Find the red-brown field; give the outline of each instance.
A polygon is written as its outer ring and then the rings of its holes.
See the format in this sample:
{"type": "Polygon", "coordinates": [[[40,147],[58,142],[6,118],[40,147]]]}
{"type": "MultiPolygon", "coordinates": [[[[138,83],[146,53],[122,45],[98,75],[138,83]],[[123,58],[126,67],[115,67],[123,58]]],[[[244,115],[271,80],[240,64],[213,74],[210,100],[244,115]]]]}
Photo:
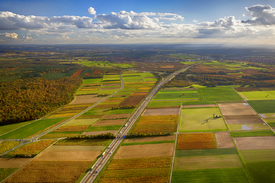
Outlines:
{"type": "Polygon", "coordinates": [[[177,149],[204,149],[217,148],[215,138],[213,133],[190,133],[186,134],[179,134],[178,138],[177,149]]]}
{"type": "Polygon", "coordinates": [[[145,97],[145,95],[137,95],[135,96],[130,96],[128,97],[118,105],[118,107],[133,106],[137,106],[145,97]]]}

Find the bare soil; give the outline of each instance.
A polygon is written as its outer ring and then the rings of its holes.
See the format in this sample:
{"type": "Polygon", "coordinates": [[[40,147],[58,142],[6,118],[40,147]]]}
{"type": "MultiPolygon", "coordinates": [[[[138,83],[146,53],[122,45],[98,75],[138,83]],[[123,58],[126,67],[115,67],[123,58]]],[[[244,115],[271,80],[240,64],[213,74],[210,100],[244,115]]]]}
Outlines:
{"type": "Polygon", "coordinates": [[[142,116],[152,116],[167,115],[179,115],[180,112],[180,108],[163,108],[159,109],[146,109],[142,116]]]}
{"type": "Polygon", "coordinates": [[[105,117],[104,115],[102,119],[119,119],[128,118],[131,114],[132,113],[128,113],[126,114],[106,114],[105,117]]]}
{"type": "Polygon", "coordinates": [[[136,138],[129,139],[127,139],[123,142],[126,143],[141,142],[146,142],[161,141],[166,141],[175,140],[175,135],[171,135],[169,136],[150,137],[136,138]]]}
{"type": "Polygon", "coordinates": [[[126,121],[126,119],[119,119],[117,120],[102,120],[98,121],[94,124],[91,126],[101,126],[116,125],[121,125],[125,123],[126,121]]]}
{"type": "Polygon", "coordinates": [[[225,120],[235,120],[250,119],[248,120],[253,119],[260,119],[260,117],[256,115],[224,115],[225,120]]]}
{"type": "Polygon", "coordinates": [[[123,101],[119,104],[119,107],[130,106],[136,106],[144,99],[145,95],[137,95],[133,96],[130,96],[128,97],[123,101]]]}
{"type": "Polygon", "coordinates": [[[242,164],[238,156],[238,155],[233,154],[235,155],[229,155],[209,156],[199,156],[189,157],[191,156],[186,157],[182,157],[176,158],[175,163],[175,169],[188,170],[206,169],[221,168],[231,168],[240,167],[243,165],[242,164]]]}
{"type": "Polygon", "coordinates": [[[78,96],[75,96],[74,100],[69,104],[81,104],[90,103],[94,103],[98,102],[101,98],[98,98],[97,95],[82,95],[78,96]]]}
{"type": "Polygon", "coordinates": [[[267,136],[265,137],[238,137],[234,138],[234,140],[236,144],[238,149],[241,150],[249,150],[266,149],[275,149],[275,136],[267,136]]]}
{"type": "Polygon", "coordinates": [[[219,132],[215,133],[217,141],[217,144],[219,148],[235,148],[234,143],[232,141],[230,134],[227,132],[219,132]]]}
{"type": "Polygon", "coordinates": [[[244,105],[244,103],[228,103],[226,104],[218,104],[220,108],[223,115],[255,115],[256,113],[248,106],[244,105]]]}
{"type": "Polygon", "coordinates": [[[83,135],[98,135],[102,134],[111,133],[115,135],[117,134],[118,130],[108,130],[106,131],[100,131],[88,132],[84,132],[83,135]]]}
{"type": "Polygon", "coordinates": [[[162,144],[157,144],[139,145],[125,146],[121,146],[114,157],[114,159],[120,159],[137,158],[156,157],[163,157],[172,156],[173,154],[174,147],[174,143],[160,143],[162,144]]]}
{"type": "Polygon", "coordinates": [[[203,107],[215,107],[218,105],[214,104],[207,104],[203,105],[183,105],[182,108],[190,108],[203,107]]]}
{"type": "Polygon", "coordinates": [[[0,168],[18,168],[22,166],[27,162],[33,158],[0,158],[0,168]]]}
{"type": "Polygon", "coordinates": [[[226,120],[226,123],[229,124],[256,124],[259,123],[257,124],[262,123],[264,122],[260,119],[240,119],[238,120],[226,120]]]}

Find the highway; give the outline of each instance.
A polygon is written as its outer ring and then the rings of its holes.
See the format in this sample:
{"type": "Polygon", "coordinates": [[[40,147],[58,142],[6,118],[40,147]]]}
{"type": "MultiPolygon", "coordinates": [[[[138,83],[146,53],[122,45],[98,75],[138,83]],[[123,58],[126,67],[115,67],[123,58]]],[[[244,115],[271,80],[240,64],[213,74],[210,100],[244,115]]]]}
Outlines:
{"type": "Polygon", "coordinates": [[[150,101],[153,97],[164,84],[168,82],[174,77],[180,73],[183,72],[192,67],[196,65],[192,65],[185,68],[183,68],[173,73],[160,81],[157,85],[151,92],[143,101],[142,103],[130,118],[127,122],[116,137],[108,147],[102,154],[101,156],[96,162],[93,167],[92,167],[81,181],[81,183],[89,183],[94,181],[102,169],[112,156],[112,153],[116,151],[122,141],[124,137],[135,123],[138,118],[142,113],[150,101]]]}
{"type": "Polygon", "coordinates": [[[124,88],[124,84],[122,76],[122,72],[120,75],[121,82],[121,86],[120,89],[113,93],[114,94],[108,95],[109,96],[103,98],[97,102],[79,113],[75,115],[69,119],[47,130],[37,135],[36,136],[29,139],[0,139],[3,141],[16,141],[23,142],[21,143],[15,147],[1,154],[0,153],[0,157],[23,145],[29,144],[35,141],[38,141],[39,138],[48,133],[58,128],[68,122],[78,117],[94,107],[102,102],[107,99],[111,97],[124,88]]]}

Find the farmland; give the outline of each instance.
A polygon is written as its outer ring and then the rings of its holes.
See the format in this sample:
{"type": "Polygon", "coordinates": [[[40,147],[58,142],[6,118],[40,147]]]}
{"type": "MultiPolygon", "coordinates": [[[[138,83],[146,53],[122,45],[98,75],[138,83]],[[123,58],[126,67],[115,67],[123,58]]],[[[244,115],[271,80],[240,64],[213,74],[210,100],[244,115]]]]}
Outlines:
{"type": "Polygon", "coordinates": [[[217,147],[214,135],[213,133],[191,133],[189,134],[179,134],[177,145],[177,149],[206,149],[217,148],[217,147]]]}
{"type": "Polygon", "coordinates": [[[199,97],[200,101],[241,101],[242,99],[234,90],[234,89],[226,87],[222,87],[218,88],[200,88],[198,89],[199,97]]]}
{"type": "Polygon", "coordinates": [[[258,113],[275,113],[275,107],[274,109],[275,104],[275,100],[250,100],[252,101],[248,101],[249,105],[251,105],[252,108],[258,113]]]}
{"type": "Polygon", "coordinates": [[[224,118],[218,117],[221,116],[220,112],[218,108],[202,108],[198,107],[200,108],[185,108],[181,110],[181,117],[180,121],[179,130],[180,132],[189,131],[223,131],[227,129],[223,119],[224,118]]]}
{"type": "Polygon", "coordinates": [[[248,92],[241,92],[241,94],[243,94],[247,100],[275,100],[275,91],[250,91],[248,92]]]}

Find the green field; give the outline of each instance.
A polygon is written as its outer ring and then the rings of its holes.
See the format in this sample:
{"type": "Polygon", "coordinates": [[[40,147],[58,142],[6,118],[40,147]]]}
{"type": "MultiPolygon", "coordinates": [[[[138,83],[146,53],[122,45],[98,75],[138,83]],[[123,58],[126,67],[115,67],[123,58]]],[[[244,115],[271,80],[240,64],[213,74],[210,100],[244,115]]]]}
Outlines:
{"type": "Polygon", "coordinates": [[[102,82],[102,78],[99,78],[95,79],[83,79],[83,84],[100,84],[102,82]]]}
{"type": "Polygon", "coordinates": [[[248,101],[249,105],[258,113],[275,113],[275,100],[251,100],[253,101],[248,101]]]}
{"type": "Polygon", "coordinates": [[[32,122],[30,121],[26,122],[24,122],[13,124],[0,126],[0,135],[2,135],[17,128],[19,128],[32,122]]]}
{"type": "Polygon", "coordinates": [[[122,125],[110,125],[108,126],[90,126],[86,131],[86,132],[99,131],[115,130],[119,130],[121,126],[122,125]]]}
{"type": "Polygon", "coordinates": [[[63,125],[61,126],[75,126],[86,125],[90,125],[96,122],[99,118],[95,118],[93,119],[74,119],[63,125]]]}
{"type": "Polygon", "coordinates": [[[179,130],[180,132],[201,131],[223,131],[227,130],[226,126],[222,117],[218,118],[213,118],[213,114],[222,116],[221,115],[219,108],[187,108],[181,110],[181,117],[180,121],[179,130]]]}
{"type": "Polygon", "coordinates": [[[15,171],[18,169],[16,168],[0,168],[0,182],[3,180],[15,171]]]}
{"type": "Polygon", "coordinates": [[[239,92],[242,93],[247,99],[248,100],[275,100],[275,91],[250,91],[248,92],[239,92]]]}
{"type": "Polygon", "coordinates": [[[264,162],[260,162],[248,163],[245,165],[248,170],[249,173],[253,180],[253,182],[258,183],[268,183],[275,182],[275,161],[268,161],[264,162]]]}
{"type": "Polygon", "coordinates": [[[242,99],[234,89],[225,87],[220,87],[216,88],[198,88],[199,97],[200,101],[241,101],[242,99]]]}
{"type": "Polygon", "coordinates": [[[181,103],[180,101],[158,101],[160,102],[156,101],[151,101],[148,105],[147,107],[150,108],[170,108],[168,107],[172,108],[176,107],[180,107],[181,103]]]}
{"type": "Polygon", "coordinates": [[[15,130],[0,137],[0,139],[21,139],[26,138],[43,130],[67,118],[52,118],[50,119],[42,119],[34,122],[22,127],[15,130]]]}
{"type": "Polygon", "coordinates": [[[224,169],[210,169],[190,170],[185,170],[187,171],[181,170],[173,171],[172,182],[173,183],[185,182],[188,183],[204,183],[208,182],[215,183],[231,183],[236,182],[247,183],[249,182],[245,172],[243,168],[228,168],[224,169]]]}
{"type": "Polygon", "coordinates": [[[253,124],[232,124],[228,125],[228,126],[230,130],[230,131],[241,130],[267,130],[271,129],[266,125],[261,124],[263,123],[257,123],[253,124]]]}
{"type": "Polygon", "coordinates": [[[269,130],[264,130],[260,131],[248,131],[234,132],[230,132],[230,135],[233,137],[248,137],[263,136],[273,136],[275,135],[273,131],[269,130]]]}
{"type": "Polygon", "coordinates": [[[259,150],[242,150],[240,151],[240,155],[241,155],[244,161],[244,163],[248,163],[261,162],[271,161],[275,161],[275,149],[263,149],[259,150]]]}
{"type": "Polygon", "coordinates": [[[198,98],[197,91],[195,90],[162,90],[159,92],[158,93],[154,99],[155,100],[173,100],[196,99],[198,98]]]}
{"type": "Polygon", "coordinates": [[[142,77],[138,75],[139,76],[133,76],[129,77],[123,76],[123,81],[126,83],[133,83],[140,82],[144,82],[143,78],[142,77]]]}

